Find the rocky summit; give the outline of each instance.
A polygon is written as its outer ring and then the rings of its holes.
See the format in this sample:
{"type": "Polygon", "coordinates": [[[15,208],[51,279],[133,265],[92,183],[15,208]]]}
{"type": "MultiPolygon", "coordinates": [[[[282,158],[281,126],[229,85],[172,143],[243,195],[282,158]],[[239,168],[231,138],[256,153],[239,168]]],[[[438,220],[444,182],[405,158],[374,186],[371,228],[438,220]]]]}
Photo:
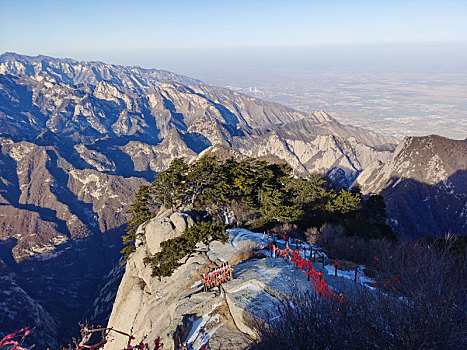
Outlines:
{"type": "Polygon", "coordinates": [[[379,193],[384,196],[391,224],[398,233],[417,238],[427,236],[439,237],[447,233],[464,235],[467,231],[467,140],[452,140],[439,136],[433,135],[424,137],[407,137],[400,143],[389,161],[385,163],[377,161],[362,172],[356,181],[362,186],[363,193],[379,193]]]}
{"type": "MultiPolygon", "coordinates": [[[[143,262],[146,256],[160,251],[160,240],[178,237],[184,228],[192,225],[192,221],[187,214],[174,213],[169,217],[159,216],[140,226],[138,247],[128,260],[125,273],[119,287],[108,326],[134,335],[136,339],[143,339],[151,345],[156,338],[160,337],[165,349],[178,349],[180,344],[199,350],[205,344],[209,344],[209,349],[215,350],[226,349],[247,349],[258,337],[252,326],[252,320],[268,320],[278,316],[277,308],[283,298],[302,290],[312,290],[312,283],[300,269],[294,267],[292,262],[279,257],[272,257],[270,251],[260,249],[267,248],[269,238],[265,234],[252,232],[245,229],[228,229],[229,238],[225,245],[218,241],[212,242],[209,247],[202,244],[197,245],[197,253],[186,259],[185,263],[176,270],[172,276],[159,279],[153,277],[151,267],[143,262]],[[232,262],[234,279],[224,283],[218,288],[203,292],[201,280],[210,265],[221,265],[227,262],[232,262]],[[258,249],[255,258],[248,258],[245,254],[254,248],[258,249]]],[[[323,273],[327,282],[333,290],[342,291],[354,288],[353,272],[340,271],[336,278],[332,265],[313,264],[317,270],[323,273]]],[[[128,340],[124,335],[111,332],[104,349],[112,350],[124,348],[128,340]]],[[[279,240],[277,245],[284,248],[287,242],[279,240]]],[[[359,279],[363,283],[369,279],[359,279]]]]}

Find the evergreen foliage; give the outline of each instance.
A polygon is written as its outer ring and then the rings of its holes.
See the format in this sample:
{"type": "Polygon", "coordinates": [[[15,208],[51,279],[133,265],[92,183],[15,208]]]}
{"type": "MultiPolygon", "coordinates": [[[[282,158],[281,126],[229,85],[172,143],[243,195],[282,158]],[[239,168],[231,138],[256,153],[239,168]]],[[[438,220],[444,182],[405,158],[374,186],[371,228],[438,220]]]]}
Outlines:
{"type": "MultiPolygon", "coordinates": [[[[207,155],[188,165],[183,158],[174,159],[166,170],[160,172],[150,186],[142,186],[130,211],[135,217],[129,222],[124,242],[127,246],[123,251],[127,256],[135,249],[134,245],[137,227],[152,217],[155,208],[207,211],[214,222],[210,225],[225,224],[235,224],[260,229],[270,228],[279,224],[293,224],[305,229],[311,226],[321,227],[325,222],[343,226],[347,234],[360,236],[366,239],[379,238],[395,239],[395,234],[386,223],[387,217],[383,197],[372,195],[366,201],[362,197],[359,186],[355,186],[350,191],[338,188],[318,174],[312,174],[305,178],[296,177],[288,164],[273,164],[257,159],[246,159],[239,161],[232,158],[222,162],[214,156],[207,155]]],[[[189,232],[190,236],[183,235],[173,240],[164,243],[164,251],[152,258],[156,276],[165,276],[178,266],[180,259],[187,256],[204,237],[217,237],[213,229],[201,224],[189,232]]]]}
{"type": "Polygon", "coordinates": [[[171,276],[174,270],[183,264],[179,261],[185,258],[187,260],[196,249],[196,245],[201,242],[207,245],[214,240],[218,240],[224,243],[228,240],[228,235],[225,231],[226,227],[218,223],[206,222],[200,222],[185,230],[185,231],[181,236],[161,242],[161,251],[146,259],[145,263],[151,263],[153,267],[153,275],[160,278],[162,277],[171,276]]]}
{"type": "Polygon", "coordinates": [[[180,206],[185,198],[187,189],[187,177],[188,167],[183,158],[177,158],[172,161],[169,168],[159,173],[157,177],[153,182],[150,191],[155,202],[166,208],[174,209],[180,206]]]}
{"type": "Polygon", "coordinates": [[[132,219],[128,222],[126,229],[126,233],[123,237],[123,243],[125,246],[121,251],[124,255],[123,263],[125,262],[131,253],[135,251],[136,247],[135,248],[136,233],[139,226],[148,220],[154,215],[152,210],[154,205],[152,199],[149,186],[141,186],[138,191],[135,197],[135,200],[131,206],[129,213],[133,215],[132,219]]]}

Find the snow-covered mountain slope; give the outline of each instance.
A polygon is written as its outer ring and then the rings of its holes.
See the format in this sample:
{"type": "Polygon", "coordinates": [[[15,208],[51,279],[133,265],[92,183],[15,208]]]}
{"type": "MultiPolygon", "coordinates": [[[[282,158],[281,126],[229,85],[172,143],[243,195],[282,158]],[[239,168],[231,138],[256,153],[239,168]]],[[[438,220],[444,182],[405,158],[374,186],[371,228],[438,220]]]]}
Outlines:
{"type": "Polygon", "coordinates": [[[459,234],[467,234],[467,140],[453,140],[434,135],[423,137],[406,137],[399,145],[388,162],[375,162],[364,170],[356,180],[362,187],[364,193],[381,193],[385,198],[387,209],[392,225],[397,232],[412,236],[418,237],[426,235],[441,236],[449,232],[459,234]]]}

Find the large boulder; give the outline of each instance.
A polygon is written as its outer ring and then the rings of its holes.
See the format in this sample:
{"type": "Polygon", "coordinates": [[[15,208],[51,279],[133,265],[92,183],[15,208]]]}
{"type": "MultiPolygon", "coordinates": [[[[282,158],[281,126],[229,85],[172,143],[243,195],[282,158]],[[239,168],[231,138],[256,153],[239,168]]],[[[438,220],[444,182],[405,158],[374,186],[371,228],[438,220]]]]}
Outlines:
{"type": "MultiPolygon", "coordinates": [[[[125,273],[119,288],[108,326],[132,334],[137,340],[145,338],[151,350],[154,350],[154,339],[160,336],[166,350],[173,350],[178,348],[179,343],[191,343],[192,349],[200,349],[203,344],[207,344],[210,350],[245,350],[259,337],[251,328],[251,322],[267,322],[277,316],[277,308],[283,297],[300,290],[304,291],[313,287],[301,269],[297,269],[288,261],[272,257],[268,254],[262,259],[250,259],[242,261],[234,266],[234,279],[222,284],[220,290],[216,288],[208,292],[203,292],[201,280],[203,273],[209,270],[208,265],[221,265],[226,261],[235,261],[253,246],[267,246],[267,236],[242,229],[231,229],[227,243],[212,242],[209,247],[198,245],[198,252],[194,254],[175,270],[172,276],[159,279],[151,276],[151,267],[142,262],[148,251],[146,245],[140,245],[128,260],[125,273]]],[[[164,230],[166,236],[180,234],[175,228],[169,229],[173,222],[167,217],[165,221],[151,220],[144,229],[146,236],[163,234],[153,231],[158,228],[164,230]]],[[[332,288],[337,291],[342,289],[342,281],[354,287],[353,280],[328,275],[327,270],[315,262],[315,269],[322,272],[332,288]]],[[[126,346],[128,338],[112,331],[104,350],[120,350],[126,346]]]]}
{"type": "Polygon", "coordinates": [[[189,215],[185,213],[174,212],[170,217],[170,220],[175,227],[176,230],[180,232],[184,232],[187,228],[193,225],[193,221],[189,215]]]}
{"type": "Polygon", "coordinates": [[[152,218],[146,225],[145,230],[145,234],[146,246],[150,254],[153,255],[161,250],[160,244],[164,241],[178,236],[182,233],[176,230],[169,218],[152,218]]]}
{"type": "Polygon", "coordinates": [[[146,242],[146,246],[150,254],[153,255],[161,250],[160,244],[167,240],[180,236],[187,228],[192,226],[194,223],[193,219],[186,213],[179,213],[177,212],[170,215],[170,217],[157,217],[150,220],[144,227],[144,237],[146,242]]]}

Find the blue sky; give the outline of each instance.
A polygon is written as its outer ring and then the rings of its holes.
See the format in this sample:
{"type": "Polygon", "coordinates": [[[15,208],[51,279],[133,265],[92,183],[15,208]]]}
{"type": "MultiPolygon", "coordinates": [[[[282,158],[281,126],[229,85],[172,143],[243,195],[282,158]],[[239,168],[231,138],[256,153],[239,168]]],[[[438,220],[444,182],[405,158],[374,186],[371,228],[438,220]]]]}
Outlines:
{"type": "Polygon", "coordinates": [[[387,1],[379,0],[366,1],[362,0],[252,1],[233,0],[201,1],[116,1],[82,0],[76,1],[0,0],[0,51],[15,51],[20,53],[35,54],[39,53],[62,56],[81,54],[88,55],[113,52],[116,58],[120,52],[142,53],[150,51],[210,48],[257,47],[389,43],[467,41],[467,1],[441,0],[436,1],[398,0],[387,1]]]}
{"type": "Polygon", "coordinates": [[[465,66],[467,54],[467,0],[385,0],[283,0],[248,1],[240,0],[179,0],[153,1],[133,0],[124,1],[88,0],[0,0],[0,52],[10,51],[31,55],[43,54],[58,57],[69,57],[81,60],[98,60],[110,63],[167,69],[179,73],[210,80],[216,75],[234,74],[240,70],[255,70],[265,67],[294,67],[308,65],[338,68],[351,65],[355,62],[361,66],[384,66],[406,58],[401,67],[417,68],[426,63],[436,68],[465,66]]]}

